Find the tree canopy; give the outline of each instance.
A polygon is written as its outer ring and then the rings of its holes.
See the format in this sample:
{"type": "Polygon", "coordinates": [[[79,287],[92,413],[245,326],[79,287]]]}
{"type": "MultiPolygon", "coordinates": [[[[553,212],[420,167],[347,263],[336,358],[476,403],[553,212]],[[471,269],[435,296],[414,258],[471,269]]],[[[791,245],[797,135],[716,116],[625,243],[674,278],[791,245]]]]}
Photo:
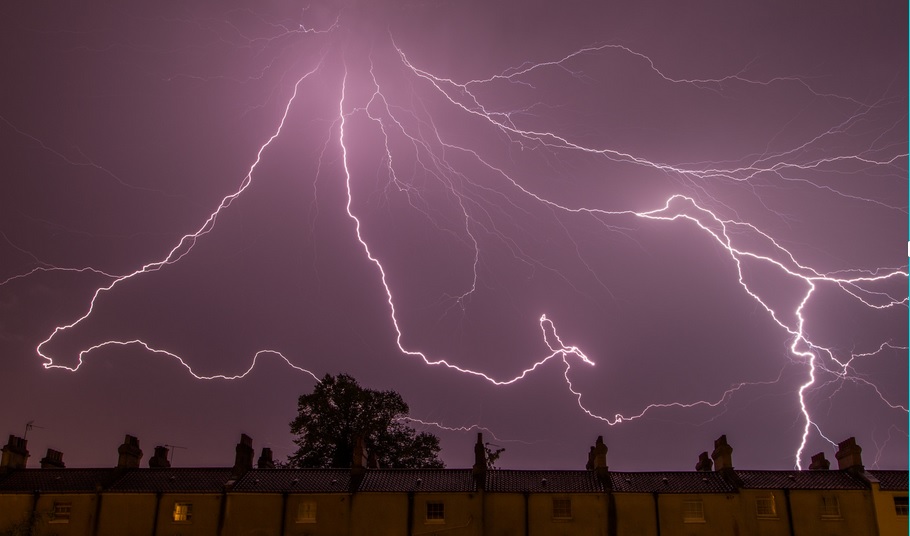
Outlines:
{"type": "Polygon", "coordinates": [[[358,437],[362,439],[370,457],[374,457],[379,467],[398,468],[414,468],[443,467],[443,463],[438,459],[439,439],[433,434],[418,432],[406,424],[409,407],[396,391],[378,391],[361,387],[354,378],[347,374],[327,375],[314,386],[313,392],[299,396],[297,417],[290,423],[291,432],[298,437],[293,441],[300,448],[288,457],[288,467],[332,467],[339,468],[351,466],[358,437]]]}

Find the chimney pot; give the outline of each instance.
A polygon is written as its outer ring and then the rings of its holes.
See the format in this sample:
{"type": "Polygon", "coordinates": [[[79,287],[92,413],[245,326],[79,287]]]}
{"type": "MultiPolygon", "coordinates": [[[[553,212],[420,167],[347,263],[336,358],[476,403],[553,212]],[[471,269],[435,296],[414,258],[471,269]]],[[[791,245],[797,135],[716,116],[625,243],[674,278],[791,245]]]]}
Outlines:
{"type": "Polygon", "coordinates": [[[150,468],[169,468],[171,465],[168,459],[169,449],[164,446],[156,446],[154,450],[154,455],[150,458],[148,463],[150,468]]]}
{"type": "Polygon", "coordinates": [[[139,441],[136,437],[126,434],[123,444],[118,447],[118,459],[117,468],[138,468],[142,457],[143,453],[139,446],[139,441]]]}
{"type": "Polygon", "coordinates": [[[62,452],[49,448],[46,450],[46,456],[40,460],[40,465],[42,469],[55,468],[64,468],[65,466],[61,456],[63,456],[62,452]]]}
{"type": "Polygon", "coordinates": [[[714,443],[714,449],[711,455],[716,471],[727,470],[733,470],[732,457],[732,448],[727,441],[726,435],[724,434],[719,437],[714,443]]]}
{"type": "Polygon", "coordinates": [[[713,462],[706,451],[700,454],[698,461],[695,467],[696,471],[708,472],[712,471],[713,467],[713,462]]]}
{"type": "Polygon", "coordinates": [[[851,437],[838,444],[838,450],[835,456],[838,462],[838,468],[841,470],[849,469],[863,471],[864,468],[861,457],[862,448],[855,442],[855,437],[851,437]]]}
{"type": "Polygon", "coordinates": [[[27,447],[27,440],[10,434],[7,444],[0,451],[3,455],[0,455],[0,469],[21,469],[26,467],[27,461],[29,454],[27,447]]]}
{"type": "Polygon", "coordinates": [[[235,463],[233,469],[235,475],[239,475],[251,470],[253,466],[254,452],[252,444],[252,438],[245,434],[241,434],[240,442],[235,446],[235,463]]]}
{"type": "Polygon", "coordinates": [[[819,452],[811,457],[811,462],[809,466],[809,470],[829,470],[830,466],[830,462],[825,457],[824,452],[819,452]]]}
{"type": "Polygon", "coordinates": [[[271,448],[267,447],[264,447],[261,452],[261,454],[257,462],[257,467],[260,469],[275,469],[275,464],[273,460],[273,454],[271,448]]]}

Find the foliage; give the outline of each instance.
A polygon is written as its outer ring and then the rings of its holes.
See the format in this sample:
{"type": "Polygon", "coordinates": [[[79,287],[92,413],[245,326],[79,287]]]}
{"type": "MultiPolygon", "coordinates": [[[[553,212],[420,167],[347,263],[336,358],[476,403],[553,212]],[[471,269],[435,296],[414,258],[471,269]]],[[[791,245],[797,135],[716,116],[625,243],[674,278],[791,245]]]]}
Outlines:
{"type": "Polygon", "coordinates": [[[291,432],[298,437],[294,441],[300,448],[288,458],[288,467],[351,467],[357,438],[361,437],[370,456],[374,457],[379,467],[392,468],[436,468],[444,466],[438,458],[439,440],[435,435],[416,431],[406,424],[409,407],[397,392],[372,390],[361,387],[354,378],[346,374],[332,376],[327,374],[315,387],[312,393],[299,396],[298,415],[290,424],[291,432]]]}
{"type": "Polygon", "coordinates": [[[484,445],[486,463],[487,469],[495,469],[496,467],[495,463],[499,459],[501,455],[505,450],[505,448],[488,442],[487,441],[484,445]]]}

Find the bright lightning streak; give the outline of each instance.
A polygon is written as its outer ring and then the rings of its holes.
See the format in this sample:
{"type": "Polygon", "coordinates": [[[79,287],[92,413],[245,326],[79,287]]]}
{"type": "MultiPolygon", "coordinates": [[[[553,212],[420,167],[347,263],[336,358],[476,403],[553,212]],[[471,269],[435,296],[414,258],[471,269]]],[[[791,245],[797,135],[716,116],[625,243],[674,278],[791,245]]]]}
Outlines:
{"type": "MultiPolygon", "coordinates": [[[[502,378],[456,364],[452,358],[433,356],[408,346],[386,269],[363,232],[363,222],[354,209],[355,181],[350,165],[349,120],[358,114],[379,127],[390,186],[408,195],[411,207],[433,222],[419,189],[407,183],[390,139],[401,135],[409,142],[418,164],[455,200],[465,243],[472,249],[472,282],[454,300],[461,305],[477,290],[481,246],[474,230],[481,229],[502,239],[517,258],[528,258],[518,245],[508,242],[489,216],[485,222],[476,216],[481,201],[458,188],[456,180],[493,196],[493,188],[476,183],[447,160],[447,153],[458,153],[501,179],[525,199],[557,213],[589,215],[607,229],[618,230],[624,217],[692,227],[724,251],[740,287],[782,331],[794,362],[805,367],[806,375],[795,394],[802,419],[801,441],[795,452],[795,465],[799,467],[812,430],[830,442],[813,418],[807,395],[819,386],[819,374],[831,375],[870,388],[889,408],[907,412],[906,405],[889,401],[874,383],[851,372],[853,361],[903,347],[882,343],[876,351],[844,355],[814,339],[807,328],[807,310],[821,285],[836,288],[866,308],[881,310],[907,306],[908,298],[881,289],[884,284],[907,277],[906,267],[824,272],[796,259],[797,255],[759,226],[713,206],[728,207],[708,193],[706,185],[714,182],[747,184],[754,189],[757,180],[774,176],[787,183],[802,183],[840,197],[906,213],[906,208],[878,199],[862,197],[791,173],[823,170],[846,164],[888,170],[907,159],[904,147],[870,145],[866,150],[847,154],[815,156],[811,151],[824,140],[856,129],[882,102],[871,104],[818,90],[801,77],[780,77],[758,80],[741,73],[717,78],[679,78],[666,75],[649,56],[622,45],[599,45],[582,48],[551,61],[529,62],[490,77],[460,82],[415,66],[398,45],[390,41],[402,68],[418,83],[428,84],[439,98],[468,118],[483,122],[522,149],[579,153],[676,177],[706,197],[676,193],[652,204],[652,209],[604,209],[602,200],[591,200],[589,205],[562,203],[524,184],[522,178],[482,155],[478,150],[448,140],[430,120],[419,119],[417,110],[406,111],[392,104],[370,58],[369,79],[373,87],[366,102],[357,105],[349,92],[348,64],[343,65],[337,111],[330,133],[336,126],[346,195],[345,210],[364,255],[374,267],[383,288],[397,347],[404,355],[500,386],[517,383],[558,357],[565,366],[563,373],[567,388],[584,414],[612,426],[642,418],[650,412],[666,409],[718,408],[745,387],[780,382],[739,382],[710,400],[652,402],[633,414],[606,417],[587,407],[569,377],[573,364],[596,365],[578,346],[565,344],[547,313],[539,317],[543,355],[514,374],[502,378]],[[796,84],[814,97],[849,103],[857,111],[841,122],[790,148],[751,155],[746,162],[729,166],[713,162],[703,166],[663,163],[618,148],[590,146],[558,132],[521,126],[520,113],[496,110],[482,99],[480,89],[496,84],[511,84],[533,88],[530,75],[557,68],[579,77],[570,65],[580,57],[608,53],[624,54],[644,63],[662,81],[722,93],[730,83],[766,87],[779,84],[796,84]],[[772,305],[743,266],[753,262],[800,285],[799,301],[789,310],[772,305]]],[[[314,68],[297,78],[277,125],[270,137],[260,146],[237,190],[226,196],[194,232],[184,235],[165,256],[123,276],[87,267],[69,268],[43,265],[5,279],[0,285],[48,271],[92,272],[112,280],[96,289],[82,317],[58,327],[35,348],[47,369],[78,370],[87,354],[111,346],[139,346],[147,352],[176,359],[195,379],[240,379],[252,371],[261,354],[276,355],[292,368],[318,379],[313,372],[298,366],[276,350],[258,350],[246,372],[235,375],[199,376],[182,357],[139,340],[103,342],[80,351],[76,366],[59,365],[44,349],[52,340],[91,317],[99,299],[125,281],[151,274],[181,261],[215,226],[220,214],[248,189],[268,147],[280,136],[303,83],[323,67],[324,55],[314,68]]],[[[327,29],[315,30],[304,25],[269,24],[278,34],[263,38],[251,37],[232,27],[247,47],[263,48],[290,35],[332,33],[340,28],[340,14],[327,29]]],[[[0,116],[9,127],[71,165],[92,167],[129,186],[101,165],[72,160],[0,116]]],[[[414,422],[454,430],[469,430],[481,427],[452,428],[411,418],[414,422]]],[[[606,288],[598,273],[578,255],[585,267],[606,288]]],[[[249,79],[260,79],[273,67],[271,63],[249,79]]],[[[320,151],[318,178],[329,142],[320,151]]]]}

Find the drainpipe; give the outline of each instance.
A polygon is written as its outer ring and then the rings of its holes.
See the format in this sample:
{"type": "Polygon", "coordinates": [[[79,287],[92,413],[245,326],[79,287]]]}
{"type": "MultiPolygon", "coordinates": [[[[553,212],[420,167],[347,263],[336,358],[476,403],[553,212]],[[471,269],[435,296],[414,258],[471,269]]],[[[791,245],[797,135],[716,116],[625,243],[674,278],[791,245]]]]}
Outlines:
{"type": "Polygon", "coordinates": [[[656,536],[661,536],[661,527],[659,507],[659,492],[653,492],[652,495],[654,500],[656,536]]]}
{"type": "Polygon", "coordinates": [[[524,532],[525,536],[529,536],[530,532],[529,517],[529,492],[524,492],[524,532]]]}
{"type": "Polygon", "coordinates": [[[28,534],[34,534],[35,526],[37,522],[38,518],[38,504],[41,492],[38,490],[33,490],[33,502],[32,506],[31,513],[28,519],[29,530],[28,534]]]}
{"type": "Polygon", "coordinates": [[[287,510],[289,494],[286,491],[282,493],[282,503],[281,524],[279,534],[281,536],[285,536],[286,532],[287,520],[287,510]]]}
{"type": "Polygon", "coordinates": [[[787,518],[790,536],[795,536],[794,528],[794,524],[792,514],[791,502],[790,495],[790,490],[786,488],[784,490],[785,500],[787,511],[787,518]]]}
{"type": "Polygon", "coordinates": [[[102,498],[102,494],[100,488],[96,493],[96,503],[95,514],[94,518],[92,522],[92,529],[91,533],[95,536],[97,536],[99,528],[100,523],[100,519],[102,498]]]}
{"type": "Polygon", "coordinates": [[[153,536],[157,536],[158,519],[159,517],[160,507],[162,496],[162,492],[160,491],[156,493],[156,500],[153,520],[152,533],[153,536]]]}
{"type": "Polygon", "coordinates": [[[607,532],[609,536],[617,536],[618,532],[618,521],[616,517],[617,508],[616,507],[615,495],[611,492],[607,492],[607,502],[608,500],[607,511],[608,519],[607,532]]]}
{"type": "Polygon", "coordinates": [[[222,535],[225,523],[227,494],[227,490],[226,489],[221,492],[221,498],[219,506],[219,512],[217,524],[217,535],[222,535]]]}
{"type": "Polygon", "coordinates": [[[414,506],[414,492],[410,490],[407,494],[407,517],[406,532],[407,536],[412,536],[413,532],[414,506]]]}

